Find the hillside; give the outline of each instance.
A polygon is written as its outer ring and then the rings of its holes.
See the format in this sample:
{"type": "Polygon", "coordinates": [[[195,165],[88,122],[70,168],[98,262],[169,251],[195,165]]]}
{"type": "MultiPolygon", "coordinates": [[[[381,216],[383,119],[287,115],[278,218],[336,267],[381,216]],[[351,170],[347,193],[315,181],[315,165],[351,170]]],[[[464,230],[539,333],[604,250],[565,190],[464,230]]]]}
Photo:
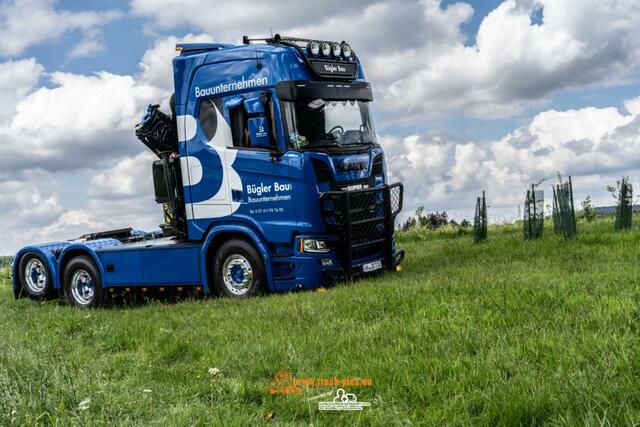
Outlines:
{"type": "Polygon", "coordinates": [[[591,224],[580,223],[578,240],[566,243],[548,230],[540,241],[523,242],[519,226],[491,227],[488,242],[473,244],[470,236],[458,237],[456,231],[413,231],[399,236],[399,245],[407,249],[406,270],[322,291],[267,296],[239,302],[222,299],[192,300],[173,303],[155,301],[144,306],[80,312],[60,302],[14,301],[7,282],[0,289],[0,425],[25,423],[62,424],[112,423],[128,425],[218,423],[244,425],[276,422],[309,425],[358,424],[363,425],[432,424],[628,424],[640,422],[640,232],[614,233],[611,218],[591,224]],[[300,393],[270,395],[270,385],[277,371],[289,371],[297,378],[369,378],[372,384],[344,387],[371,406],[360,412],[318,412],[317,400],[331,400],[336,386],[300,386],[300,393]]]}

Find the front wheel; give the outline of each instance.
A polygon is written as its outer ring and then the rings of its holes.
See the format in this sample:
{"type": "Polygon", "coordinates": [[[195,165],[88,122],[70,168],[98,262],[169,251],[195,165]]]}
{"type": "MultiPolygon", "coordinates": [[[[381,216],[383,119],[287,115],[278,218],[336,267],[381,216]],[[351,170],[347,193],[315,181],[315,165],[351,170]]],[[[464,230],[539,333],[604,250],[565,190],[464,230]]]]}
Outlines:
{"type": "Polygon", "coordinates": [[[89,258],[85,256],[78,256],[71,259],[66,268],[64,274],[64,288],[67,299],[73,306],[84,308],[93,308],[101,305],[103,295],[100,274],[94,262],[89,258]]]}
{"type": "Polygon", "coordinates": [[[219,295],[229,296],[235,298],[247,298],[255,295],[265,288],[266,281],[263,261],[259,254],[253,246],[244,240],[237,239],[233,239],[224,243],[215,254],[213,270],[213,284],[219,295]]]}

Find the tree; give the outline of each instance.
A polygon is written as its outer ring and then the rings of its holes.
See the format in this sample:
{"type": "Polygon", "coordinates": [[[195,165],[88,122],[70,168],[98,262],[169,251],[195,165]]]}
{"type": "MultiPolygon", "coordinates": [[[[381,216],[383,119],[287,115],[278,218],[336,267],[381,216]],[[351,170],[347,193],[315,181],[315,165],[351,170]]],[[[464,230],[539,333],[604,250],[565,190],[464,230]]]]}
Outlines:
{"type": "Polygon", "coordinates": [[[590,195],[587,195],[585,199],[581,202],[582,210],[581,217],[589,222],[593,221],[596,217],[596,213],[595,209],[592,204],[592,199],[591,201],[590,195]]]}
{"type": "Polygon", "coordinates": [[[416,219],[413,217],[411,216],[402,224],[401,228],[403,231],[407,231],[415,227],[416,227],[417,223],[416,219]]]}
{"type": "Polygon", "coordinates": [[[617,181],[615,186],[607,186],[607,191],[610,192],[613,197],[616,201],[616,210],[615,229],[620,230],[631,229],[633,210],[633,189],[628,177],[624,176],[622,179],[617,181]]]}
{"type": "Polygon", "coordinates": [[[456,226],[459,225],[453,220],[449,221],[448,215],[446,211],[424,214],[424,206],[419,206],[414,212],[414,216],[410,216],[401,226],[402,230],[406,231],[416,227],[426,228],[430,230],[434,230],[449,224],[456,226]]]}
{"type": "Polygon", "coordinates": [[[430,213],[420,218],[420,222],[421,226],[424,226],[431,230],[437,229],[448,224],[448,216],[446,211],[441,212],[437,211],[434,213],[430,213]]]}

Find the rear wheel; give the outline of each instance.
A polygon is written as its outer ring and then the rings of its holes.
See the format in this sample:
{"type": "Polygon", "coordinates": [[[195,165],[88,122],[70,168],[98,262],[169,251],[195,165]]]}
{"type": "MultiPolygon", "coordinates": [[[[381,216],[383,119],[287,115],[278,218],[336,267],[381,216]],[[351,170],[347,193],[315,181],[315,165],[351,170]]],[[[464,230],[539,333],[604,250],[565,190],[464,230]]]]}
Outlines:
{"type": "Polygon", "coordinates": [[[19,276],[22,287],[32,299],[42,299],[50,297],[53,293],[53,283],[52,276],[47,263],[40,255],[33,253],[27,253],[21,258],[19,266],[19,276]]]}
{"type": "Polygon", "coordinates": [[[247,298],[255,295],[265,288],[266,281],[263,261],[259,254],[252,245],[243,240],[237,239],[232,239],[221,246],[217,252],[214,259],[213,274],[213,284],[218,294],[235,298],[247,298]]]}
{"type": "Polygon", "coordinates": [[[91,308],[100,306],[103,301],[103,292],[100,274],[93,260],[85,256],[78,256],[71,259],[65,269],[63,282],[66,296],[68,300],[72,305],[83,308],[91,308]]]}

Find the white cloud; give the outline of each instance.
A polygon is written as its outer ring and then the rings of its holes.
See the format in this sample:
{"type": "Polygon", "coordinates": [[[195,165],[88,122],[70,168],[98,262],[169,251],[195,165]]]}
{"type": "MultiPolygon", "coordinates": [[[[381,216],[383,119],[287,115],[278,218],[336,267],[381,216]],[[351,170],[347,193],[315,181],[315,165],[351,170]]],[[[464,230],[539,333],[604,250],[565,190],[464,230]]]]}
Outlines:
{"type": "Polygon", "coordinates": [[[154,158],[152,154],[145,152],[138,155],[126,158],[98,173],[91,179],[88,192],[84,195],[85,199],[79,207],[70,208],[63,203],[56,192],[63,184],[54,173],[37,172],[23,180],[0,181],[0,206],[4,206],[0,214],[0,221],[6,229],[0,244],[0,253],[8,253],[29,243],[63,240],[74,238],[87,233],[127,227],[149,230],[156,229],[162,221],[162,208],[153,201],[153,187],[151,177],[151,162],[154,158]]]}
{"type": "MultiPolygon", "coordinates": [[[[13,56],[21,54],[25,49],[32,45],[54,41],[68,31],[78,30],[82,32],[84,36],[93,39],[96,35],[96,29],[122,16],[121,12],[110,10],[98,12],[90,11],[75,12],[55,9],[53,0],[15,0],[9,4],[4,4],[0,10],[0,32],[2,36],[0,40],[0,56],[13,56]]],[[[84,52],[77,50],[76,56],[84,52]]]]}
{"type": "Polygon", "coordinates": [[[35,173],[31,180],[14,179],[0,182],[0,221],[3,225],[3,237],[0,243],[0,253],[6,253],[28,243],[24,238],[24,233],[31,229],[39,229],[46,226],[55,220],[64,210],[56,193],[45,183],[40,183],[39,180],[43,178],[42,174],[35,173]]]}
{"type": "Polygon", "coordinates": [[[139,65],[142,71],[141,80],[150,85],[163,89],[167,92],[174,92],[172,60],[176,55],[175,46],[178,42],[212,42],[214,38],[206,34],[200,34],[196,35],[188,34],[183,37],[170,36],[156,40],[151,48],[144,53],[139,65]]]}
{"type": "Polygon", "coordinates": [[[0,127],[0,135],[3,139],[4,156],[0,160],[0,180],[3,174],[10,175],[20,170],[38,168],[51,171],[82,169],[104,164],[140,151],[140,145],[133,134],[133,128],[148,103],[157,101],[162,95],[162,90],[138,81],[131,76],[125,76],[102,72],[89,76],[54,71],[50,76],[53,88],[42,87],[32,92],[17,104],[15,114],[9,123],[0,127]]]}
{"type": "Polygon", "coordinates": [[[322,20],[334,18],[342,14],[346,15],[357,14],[370,2],[366,0],[358,0],[347,2],[336,0],[327,0],[320,4],[316,2],[289,0],[256,2],[251,0],[221,0],[214,4],[205,0],[184,0],[177,6],[174,0],[132,0],[131,9],[134,14],[153,18],[153,27],[172,28],[183,25],[188,25],[210,34],[222,41],[239,42],[243,32],[247,34],[267,35],[272,27],[277,33],[282,29],[289,29],[292,25],[302,25],[316,23],[322,20]]]}
{"type": "Polygon", "coordinates": [[[473,143],[468,143],[464,144],[459,144],[455,146],[454,159],[454,163],[450,171],[449,175],[452,179],[451,186],[454,191],[458,191],[464,189],[472,189],[476,188],[477,182],[476,180],[483,167],[486,154],[480,147],[473,143]]]}
{"type": "Polygon", "coordinates": [[[52,220],[63,211],[56,194],[51,192],[44,193],[34,184],[15,180],[0,183],[0,206],[3,206],[3,214],[8,218],[15,217],[16,213],[20,213],[20,222],[26,224],[36,226],[44,225],[52,220]]]}
{"type": "MultiPolygon", "coordinates": [[[[0,203],[4,208],[0,215],[0,221],[7,226],[7,237],[0,245],[0,253],[10,251],[31,242],[71,238],[90,232],[130,226],[143,229],[155,229],[162,220],[162,209],[154,202],[151,175],[151,164],[154,158],[134,136],[134,128],[149,103],[167,102],[173,84],[171,62],[177,37],[159,39],[143,56],[138,75],[119,75],[103,71],[88,75],[63,72],[44,73],[44,68],[33,59],[10,61],[0,64],[0,92],[6,100],[0,112],[0,133],[3,155],[0,159],[0,203]],[[66,209],[54,189],[63,184],[57,179],[61,173],[85,176],[87,170],[95,170],[86,194],[79,195],[73,209],[66,209]],[[47,76],[50,84],[46,87],[34,87],[43,75],[47,76]]],[[[207,41],[212,39],[205,35],[188,35],[178,40],[207,41]]]]}
{"type": "MultiPolygon", "coordinates": [[[[361,59],[367,60],[370,55],[377,59],[388,58],[390,63],[382,67],[387,71],[394,70],[393,75],[402,75],[403,63],[388,57],[398,52],[416,51],[434,53],[464,42],[465,37],[460,31],[460,25],[468,21],[473,16],[473,8],[465,3],[458,3],[442,8],[437,0],[420,1],[398,1],[393,0],[372,3],[351,12],[335,14],[328,10],[316,19],[286,30],[290,34],[336,41],[346,40],[359,52],[364,52],[361,59]],[[363,32],[364,28],[373,30],[363,32]]],[[[367,72],[378,72],[374,67],[367,72]]]]}
{"type": "Polygon", "coordinates": [[[589,193],[596,203],[605,205],[613,203],[605,191],[606,185],[613,183],[622,176],[640,173],[640,112],[627,105],[627,109],[635,113],[625,114],[614,108],[587,108],[562,111],[550,110],[539,113],[527,124],[518,128],[496,141],[490,142],[464,142],[442,139],[435,145],[432,137],[411,136],[403,139],[395,137],[383,137],[381,142],[386,151],[391,179],[405,182],[406,212],[422,205],[431,210],[445,209],[471,216],[476,195],[484,188],[488,191],[489,202],[495,214],[509,219],[514,215],[528,185],[545,178],[554,183],[557,171],[574,176],[576,203],[589,193]],[[421,160],[411,162],[410,157],[421,160]],[[430,162],[421,159],[431,158],[430,162]]]}
{"type": "Polygon", "coordinates": [[[12,117],[15,112],[15,107],[19,100],[28,94],[38,82],[41,76],[44,71],[44,67],[36,62],[35,58],[30,58],[12,61],[8,61],[0,63],[0,99],[2,99],[0,106],[0,123],[12,117]]]}
{"type": "Polygon", "coordinates": [[[497,161],[501,164],[510,166],[532,176],[553,174],[553,170],[566,171],[582,175],[591,175],[615,169],[621,171],[634,166],[636,160],[627,156],[635,151],[640,153],[640,135],[631,141],[622,138],[628,126],[637,128],[640,120],[637,116],[620,114],[615,108],[600,108],[588,107],[578,110],[557,111],[551,110],[537,114],[530,124],[511,133],[492,145],[491,150],[497,161]]]}
{"type": "Polygon", "coordinates": [[[90,185],[89,194],[92,198],[104,200],[118,200],[135,198],[145,196],[149,196],[153,191],[153,186],[151,170],[152,162],[158,159],[149,151],[145,151],[135,156],[123,159],[115,165],[102,171],[93,177],[90,185]]]}
{"type": "Polygon", "coordinates": [[[617,83],[632,77],[640,64],[640,36],[636,29],[640,24],[640,7],[637,2],[620,1],[611,3],[588,1],[575,2],[567,1],[542,1],[525,8],[512,0],[504,2],[482,20],[474,46],[457,45],[434,55],[422,55],[419,51],[404,59],[411,62],[413,71],[390,82],[387,90],[383,84],[383,108],[403,114],[409,113],[420,114],[457,109],[466,111],[469,115],[488,118],[515,116],[528,106],[541,104],[548,94],[559,89],[596,84],[605,85],[617,83]],[[543,7],[544,22],[539,25],[532,24],[530,15],[538,7],[543,7]]]}
{"type": "MultiPolygon", "coordinates": [[[[32,88],[43,73],[43,67],[32,59],[0,63],[0,94],[5,95],[6,102],[0,109],[0,118],[5,117],[5,123],[0,122],[0,133],[4,154],[0,159],[0,180],[37,168],[48,171],[72,171],[105,166],[138,153],[144,148],[134,135],[134,127],[149,104],[161,103],[168,104],[168,99],[173,90],[173,78],[171,68],[171,60],[175,54],[176,36],[160,39],[144,54],[140,63],[140,72],[135,75],[120,75],[103,71],[88,75],[60,72],[54,72],[47,75],[50,81],[49,87],[32,88]]],[[[179,40],[194,41],[210,41],[210,36],[189,34],[179,40]]]]}
{"type": "Polygon", "coordinates": [[[69,73],[55,72],[50,75],[54,88],[41,88],[26,97],[17,107],[17,112],[10,126],[20,132],[26,132],[32,129],[36,131],[53,130],[59,133],[98,133],[110,129],[131,129],[135,122],[135,115],[140,112],[141,103],[147,99],[152,99],[157,92],[153,87],[138,83],[130,76],[117,75],[106,72],[100,72],[90,76],[69,73]]]}
{"type": "Polygon", "coordinates": [[[144,148],[134,135],[134,127],[150,103],[168,104],[168,99],[173,90],[171,60],[175,54],[175,44],[178,40],[193,41],[210,41],[210,36],[188,34],[183,38],[169,37],[160,39],[144,54],[140,63],[140,72],[135,75],[120,75],[103,71],[88,75],[60,72],[47,73],[50,83],[49,87],[32,88],[43,73],[43,67],[32,59],[0,63],[0,94],[5,96],[6,101],[0,109],[0,119],[5,118],[5,123],[0,122],[0,133],[4,154],[0,159],[0,181],[36,168],[53,172],[78,170],[105,166],[138,153],[144,148]]]}
{"type": "Polygon", "coordinates": [[[0,252],[9,252],[27,243],[75,237],[86,232],[129,226],[149,229],[156,228],[162,219],[161,209],[154,202],[151,181],[151,155],[146,152],[136,155],[145,149],[134,136],[133,129],[148,104],[163,100],[169,91],[149,83],[144,70],[133,76],[100,72],[90,75],[59,72],[44,74],[44,68],[33,59],[0,62],[0,91],[4,102],[0,112],[0,137],[3,155],[0,159],[0,220],[6,228],[5,237],[0,244],[0,252]],[[60,174],[86,176],[87,170],[97,170],[87,194],[77,194],[73,209],[66,209],[55,190],[61,185],[60,174]],[[34,88],[43,74],[50,79],[49,86],[34,88]]]}
{"type": "Polygon", "coordinates": [[[83,39],[72,47],[70,51],[66,54],[68,58],[74,58],[90,56],[94,56],[106,50],[106,46],[95,38],[95,36],[91,36],[83,39]]]}
{"type": "Polygon", "coordinates": [[[640,115],[640,96],[635,98],[627,100],[624,103],[625,107],[630,114],[635,115],[640,115]]]}

